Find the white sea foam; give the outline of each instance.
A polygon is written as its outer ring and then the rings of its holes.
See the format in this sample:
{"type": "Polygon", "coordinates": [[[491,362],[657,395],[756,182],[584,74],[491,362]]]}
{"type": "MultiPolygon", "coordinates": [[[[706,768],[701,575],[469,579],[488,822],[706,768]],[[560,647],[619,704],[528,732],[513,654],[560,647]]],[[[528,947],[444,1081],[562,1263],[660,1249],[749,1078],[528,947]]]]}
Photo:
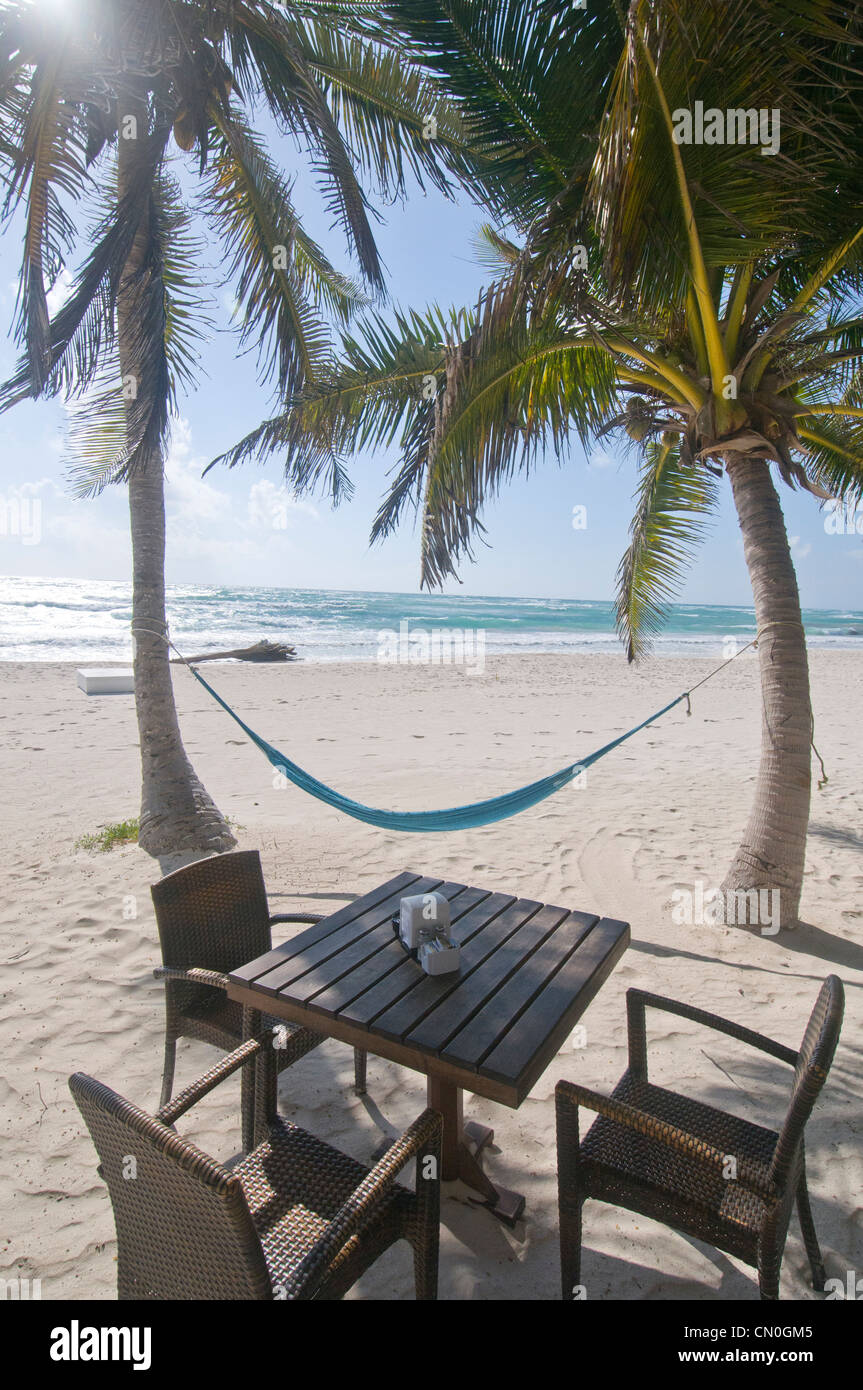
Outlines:
{"type": "MultiPolygon", "coordinates": [[[[168,606],[172,637],[184,654],[241,646],[265,638],[293,643],[303,659],[311,661],[377,661],[381,630],[397,630],[403,621],[414,631],[449,628],[483,632],[486,655],[557,653],[623,653],[614,629],[613,605],[604,602],[493,596],[402,594],[262,588],[234,589],[186,585],[169,589],[168,606]]],[[[0,578],[0,659],[23,661],[129,661],[131,657],[131,593],[128,583],[48,579],[0,578]]],[[[688,605],[671,609],[668,624],[654,644],[659,655],[723,658],[729,637],[743,645],[755,635],[754,613],[746,608],[688,605]]],[[[814,647],[863,649],[863,613],[839,610],[804,614],[809,644],[814,647]]]]}

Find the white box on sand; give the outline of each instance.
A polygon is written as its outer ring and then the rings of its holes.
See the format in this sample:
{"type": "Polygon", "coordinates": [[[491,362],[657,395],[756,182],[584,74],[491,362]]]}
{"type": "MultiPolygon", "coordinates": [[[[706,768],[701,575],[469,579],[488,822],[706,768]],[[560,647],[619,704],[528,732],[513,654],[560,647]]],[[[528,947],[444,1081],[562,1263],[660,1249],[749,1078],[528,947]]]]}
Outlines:
{"type": "Polygon", "coordinates": [[[134,693],[134,676],[131,668],[89,668],[77,670],[77,684],[87,694],[134,693]]]}

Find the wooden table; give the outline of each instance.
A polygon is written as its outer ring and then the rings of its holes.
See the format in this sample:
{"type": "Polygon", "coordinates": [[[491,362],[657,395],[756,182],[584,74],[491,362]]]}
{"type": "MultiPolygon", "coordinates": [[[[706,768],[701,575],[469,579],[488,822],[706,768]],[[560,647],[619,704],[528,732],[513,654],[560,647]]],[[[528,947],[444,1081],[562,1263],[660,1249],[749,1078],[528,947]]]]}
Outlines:
{"type": "Polygon", "coordinates": [[[522,1213],[524,1198],[492,1184],[476,1157],[494,1131],[462,1121],[463,1089],[515,1108],[521,1104],[626,949],[630,938],[628,923],[405,871],[231,974],[227,994],[247,1008],[300,1024],[427,1075],[428,1104],[444,1116],[442,1179],[463,1179],[499,1217],[511,1223],[522,1213]],[[462,948],[459,974],[429,978],[394,937],[392,919],[402,896],[440,891],[451,903],[452,935],[462,948]]]}

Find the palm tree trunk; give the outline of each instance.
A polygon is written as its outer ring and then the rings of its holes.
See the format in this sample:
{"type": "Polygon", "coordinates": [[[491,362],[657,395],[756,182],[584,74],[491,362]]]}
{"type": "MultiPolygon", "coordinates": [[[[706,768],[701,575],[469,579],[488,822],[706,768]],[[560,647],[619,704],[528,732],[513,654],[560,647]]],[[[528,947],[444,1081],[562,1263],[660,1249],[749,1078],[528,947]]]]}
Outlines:
{"type": "MultiPolygon", "coordinates": [[[[224,851],[237,844],[227,824],[198,779],[184,749],[177,718],[165,631],[165,542],[164,459],[156,448],[128,480],[133,568],[134,685],[142,767],[142,786],[139,845],[154,856],[183,851],[224,851]]],[[[145,227],[137,238],[124,271],[118,297],[118,337],[123,380],[141,380],[134,357],[135,334],[132,330],[140,287],[137,282],[148,234],[145,227]]],[[[127,186],[129,165],[134,153],[132,140],[119,139],[118,192],[121,199],[127,186]]],[[[146,105],[129,101],[127,113],[135,116],[141,140],[146,132],[146,105]]]]}
{"type": "Polygon", "coordinates": [[[133,626],[135,637],[134,671],[136,707],[141,751],[142,781],[139,844],[152,856],[191,850],[223,852],[237,844],[230,829],[197,777],[183,747],[174,700],[169,652],[161,633],[165,632],[165,588],[164,584],[165,522],[162,458],[156,452],[143,469],[138,469],[128,482],[133,559],[133,626]]]}
{"type": "MultiPolygon", "coordinates": [[[[761,459],[738,455],[730,457],[728,467],[755,604],[762,698],[761,755],[754,802],[744,835],[722,886],[726,895],[738,893],[737,903],[743,907],[743,894],[756,889],[774,892],[767,905],[779,908],[772,925],[793,926],[797,922],[804,868],[810,800],[812,719],[807,652],[797,583],[779,499],[767,464],[761,459]]],[[[751,909],[755,899],[748,899],[749,912],[735,920],[764,928],[763,892],[761,914],[757,919],[751,909]]]]}

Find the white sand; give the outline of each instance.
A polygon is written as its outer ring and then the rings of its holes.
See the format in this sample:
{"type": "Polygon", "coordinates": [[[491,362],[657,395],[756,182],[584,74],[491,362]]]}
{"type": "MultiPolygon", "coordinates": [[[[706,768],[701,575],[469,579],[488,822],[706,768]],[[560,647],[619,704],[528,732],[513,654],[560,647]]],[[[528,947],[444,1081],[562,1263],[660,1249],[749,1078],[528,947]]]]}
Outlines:
{"type": "MultiPolygon", "coordinates": [[[[728,927],[675,925],[671,917],[673,889],[717,886],[748,812],[757,759],[759,706],[756,660],[746,656],[696,695],[691,719],[681,707],[593,768],[586,779],[511,821],[469,832],[428,837],[389,834],[347,819],[290,788],[276,789],[269,764],[182,669],[175,681],[186,746],[210,793],[239,826],[240,846],[261,848],[273,910],[321,910],[406,868],[630,920],[633,945],[585,1015],[587,1047],[564,1047],[519,1111],[467,1097],[467,1113],[496,1128],[486,1165],[492,1176],[527,1195],[527,1219],[511,1232],[471,1202],[459,1183],[444,1188],[441,1297],[548,1299],[558,1295],[553,1089],[562,1076],[608,1091],[625,1066],[624,991],[633,984],[698,1003],[797,1047],[820,981],[834,970],[847,984],[846,1023],[830,1081],[809,1127],[806,1144],[814,1213],[830,1276],[863,1270],[861,1215],[863,884],[862,656],[819,652],[811,658],[817,740],[831,780],[814,798],[801,929],[769,938],[728,927]]],[[[148,890],[160,867],[135,847],[95,855],[72,848],[79,835],[138,813],[138,767],[132,696],[86,697],[76,689],[74,666],[0,666],[3,988],[2,1019],[4,1149],[0,1275],[41,1278],[43,1298],[112,1298],[115,1290],[114,1224],[93,1148],[66,1086],[68,1073],[83,1069],[148,1109],[157,1104],[163,1045],[162,987],[150,977],[159,952],[148,890]]],[[[478,676],[460,668],[363,666],[211,667],[212,680],[262,734],[324,780],[370,804],[417,810],[491,796],[563,766],[632,725],[705,673],[702,662],[658,660],[633,673],[620,658],[498,657],[478,676]]],[[[754,1274],[737,1262],[629,1213],[592,1203],[586,1207],[584,1277],[589,1298],[752,1298],[754,1274]]],[[[350,1049],[329,1042],[281,1078],[282,1108],[294,1121],[365,1159],[425,1106],[422,1077],[370,1057],[368,1097],[354,1097],[350,1049]]],[[[782,1114],[790,1078],[783,1065],[668,1016],[654,1015],[654,1078],[770,1125],[782,1114]]],[[[230,1081],[180,1125],[200,1146],[225,1160],[238,1152],[238,1082],[230,1081]]],[[[396,1248],[367,1275],[351,1296],[402,1298],[411,1292],[410,1259],[396,1248]]],[[[783,1298],[812,1298],[799,1230],[793,1218],[782,1275],[783,1298]]],[[[183,1041],[176,1080],[182,1085],[213,1062],[213,1049],[183,1041]]]]}

